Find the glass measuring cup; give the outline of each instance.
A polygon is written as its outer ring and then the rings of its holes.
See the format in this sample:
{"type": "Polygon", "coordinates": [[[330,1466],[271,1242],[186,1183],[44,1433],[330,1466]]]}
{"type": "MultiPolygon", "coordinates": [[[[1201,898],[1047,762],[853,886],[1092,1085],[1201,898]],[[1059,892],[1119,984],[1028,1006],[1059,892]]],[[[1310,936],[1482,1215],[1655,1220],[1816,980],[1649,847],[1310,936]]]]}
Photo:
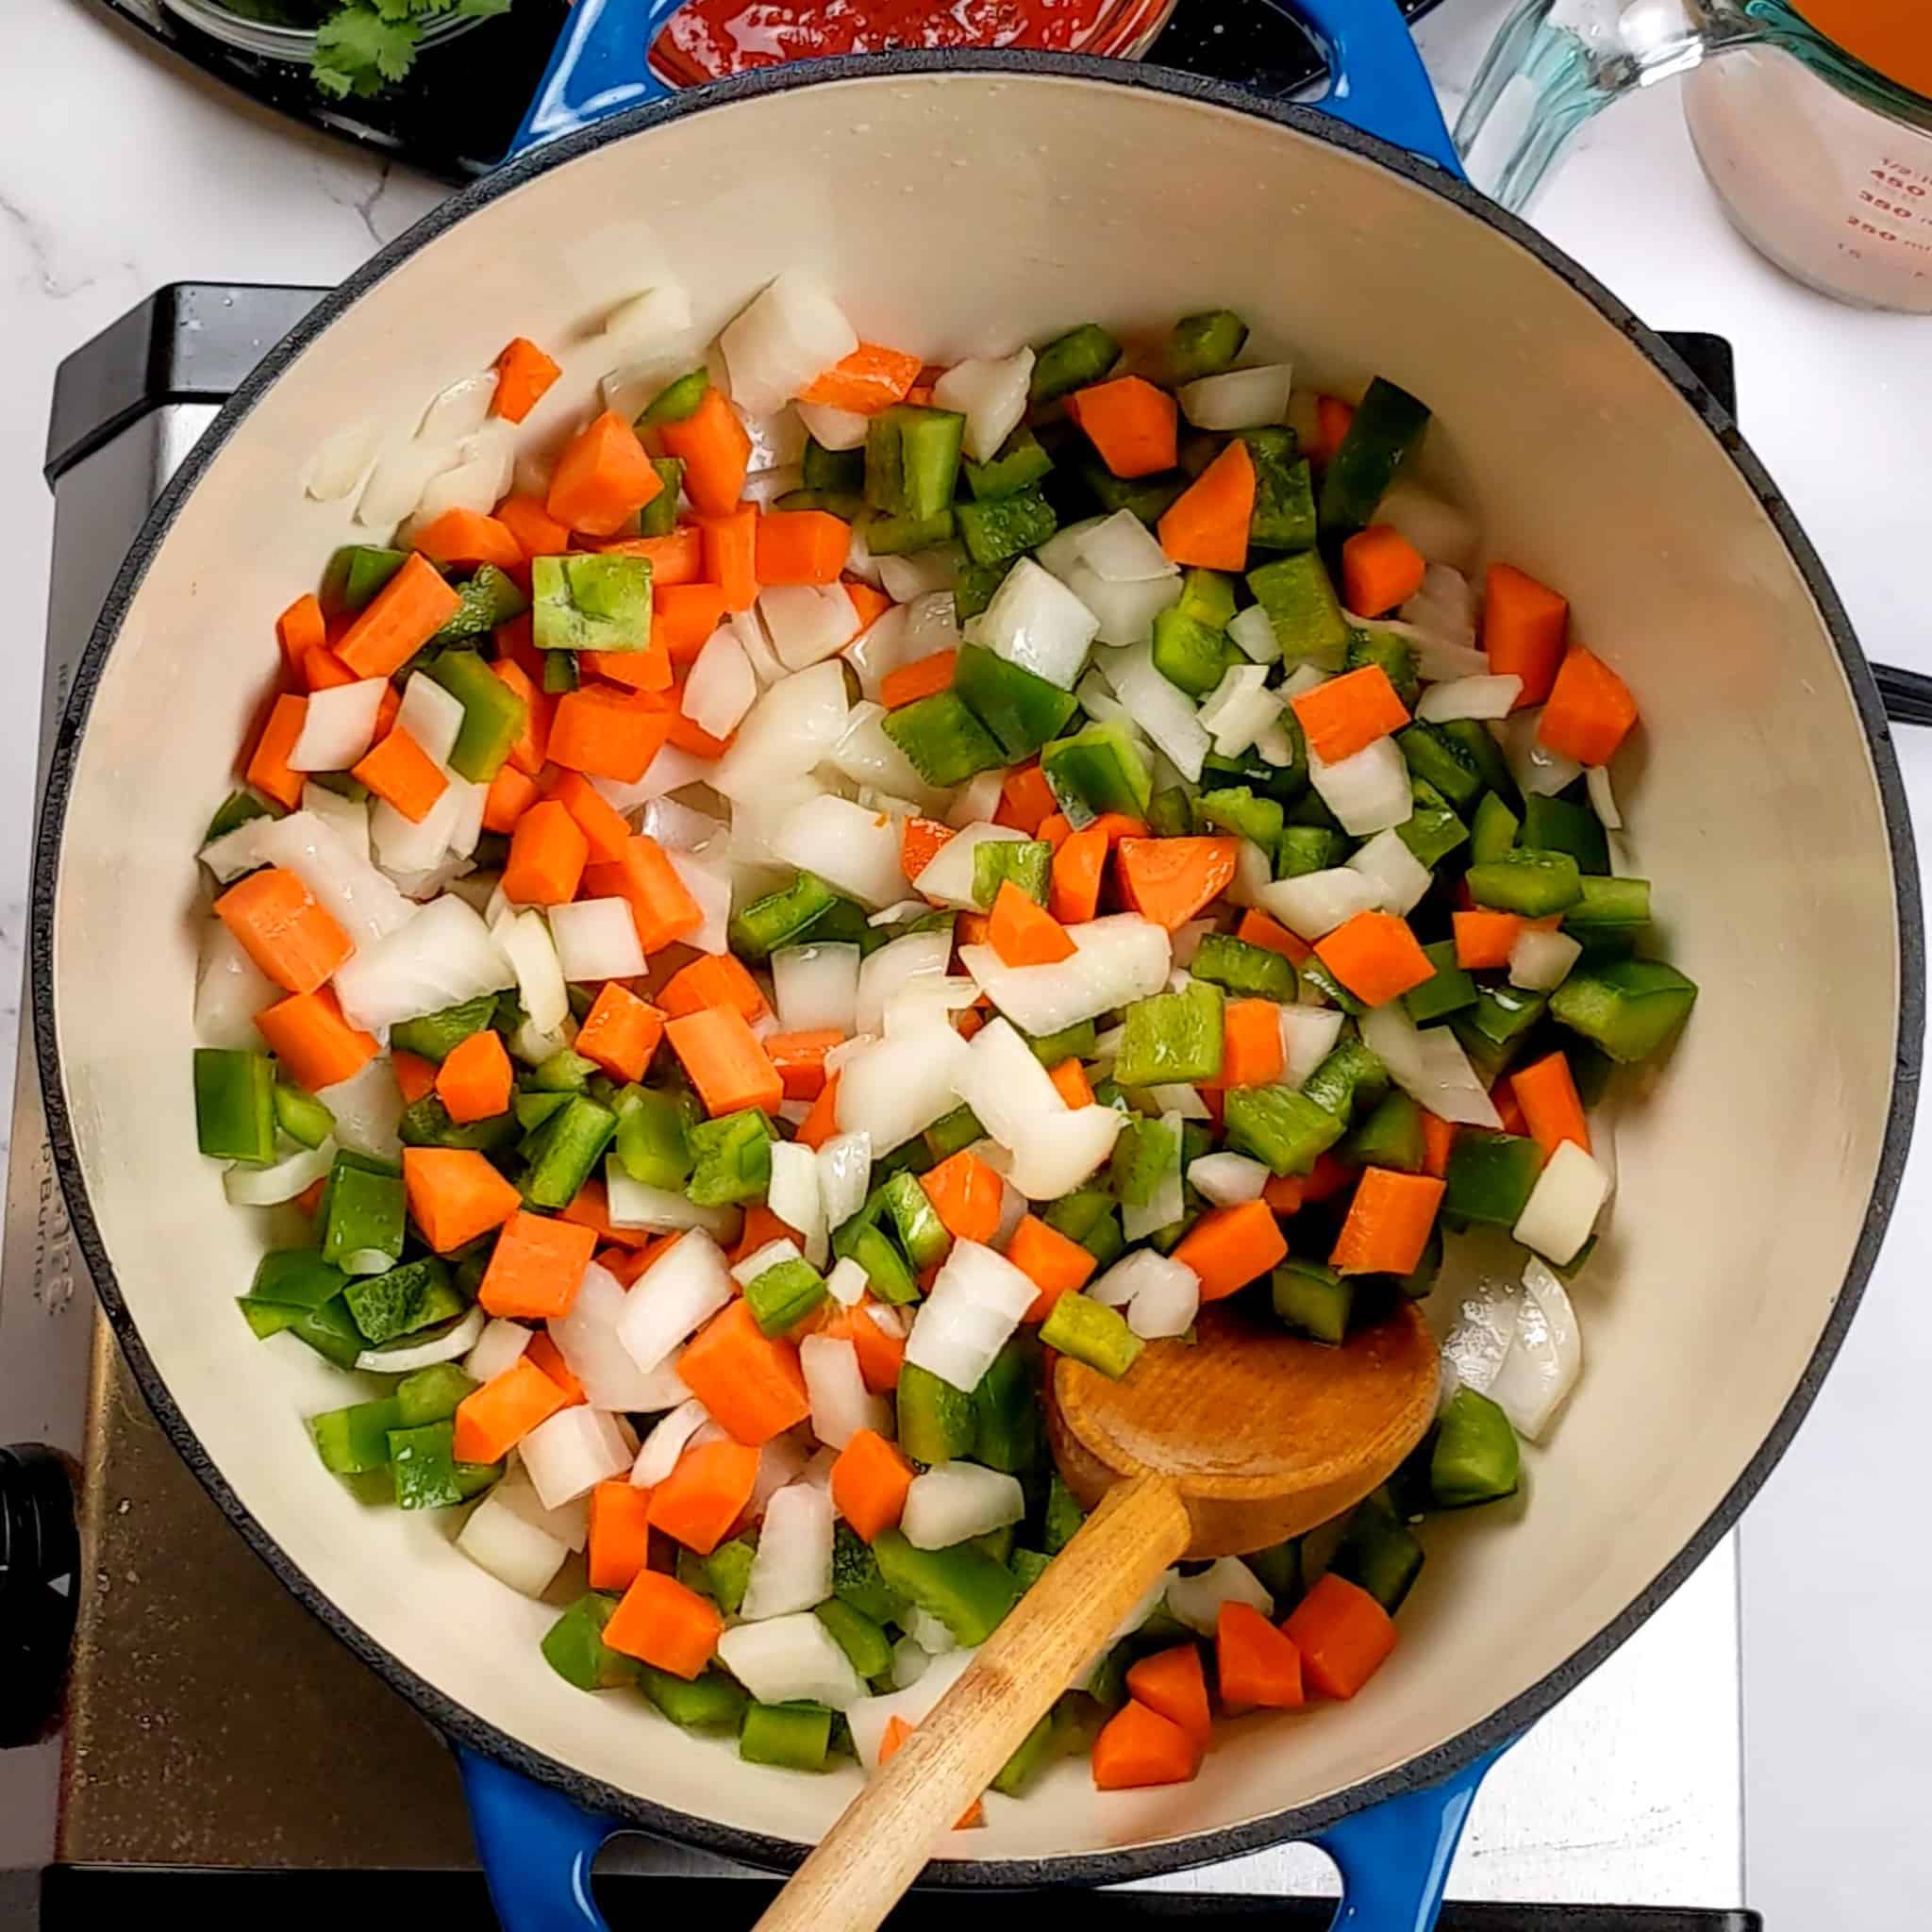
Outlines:
{"type": "Polygon", "coordinates": [[[1833,297],[1860,305],[1932,314],[1932,8],[1924,0],[1519,0],[1485,59],[1455,132],[1472,179],[1507,207],[1521,211],[1580,126],[1620,96],[1668,78],[1690,75],[1685,108],[1699,158],[1739,231],[1785,271],[1833,297]]]}

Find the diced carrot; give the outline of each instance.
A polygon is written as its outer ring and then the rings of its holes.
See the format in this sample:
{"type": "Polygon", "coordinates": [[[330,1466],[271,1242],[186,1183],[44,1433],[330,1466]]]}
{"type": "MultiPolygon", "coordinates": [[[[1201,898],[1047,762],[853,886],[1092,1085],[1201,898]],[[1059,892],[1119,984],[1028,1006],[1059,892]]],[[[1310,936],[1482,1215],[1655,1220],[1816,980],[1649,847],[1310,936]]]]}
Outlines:
{"type": "Polygon", "coordinates": [[[733,1267],[774,1241],[790,1240],[802,1246],[801,1235],[778,1218],[764,1202],[752,1202],[745,1205],[739,1240],[726,1257],[733,1267]]]}
{"type": "Polygon", "coordinates": [[[591,1230],[598,1239],[632,1252],[643,1251],[653,1246],[653,1237],[642,1229],[616,1227],[610,1221],[606,1185],[595,1176],[586,1180],[573,1198],[559,1212],[561,1219],[591,1230]]]}
{"type": "Polygon", "coordinates": [[[614,1079],[627,1083],[641,1080],[662,1037],[665,1016],[658,1008],[638,997],[619,981],[607,981],[600,991],[574,1042],[574,1050],[602,1067],[614,1079]]]}
{"type": "Polygon", "coordinates": [[[463,1398],[454,1413],[453,1455],[459,1461],[481,1464],[495,1463],[536,1427],[568,1405],[563,1391],[537,1366],[522,1357],[508,1368],[463,1398]]]}
{"type": "Polygon", "coordinates": [[[868,1427],[851,1437],[834,1463],[831,1474],[831,1491],[835,1506],[853,1530],[868,1543],[899,1522],[913,1476],[912,1469],[896,1446],[868,1427]]]}
{"type": "Polygon", "coordinates": [[[862,415],[872,415],[902,400],[919,377],[922,364],[917,357],[874,343],[860,342],[857,348],[798,392],[800,401],[862,415]]]}
{"type": "Polygon", "coordinates": [[[586,1391],[581,1382],[564,1360],[560,1352],[547,1330],[537,1330],[525,1346],[523,1358],[539,1367],[565,1393],[565,1407],[580,1406],[587,1403],[586,1391]]]}
{"type": "Polygon", "coordinates": [[[942,650],[897,668],[881,680],[879,701],[889,711],[950,689],[954,678],[958,655],[957,650],[942,650]]]}
{"type": "Polygon", "coordinates": [[[1266,999],[1251,998],[1226,1001],[1224,1010],[1224,1065],[1220,1083],[1226,1088],[1274,1085],[1281,1079],[1284,1067],[1279,1006],[1266,999]]]}
{"type": "Polygon", "coordinates": [[[532,619],[527,612],[496,626],[491,635],[495,660],[515,663],[531,684],[541,688],[548,655],[538,649],[534,641],[532,619]]]}
{"type": "Polygon", "coordinates": [[[1123,839],[1116,852],[1117,874],[1123,895],[1131,908],[1174,933],[1226,890],[1234,879],[1241,840],[1227,836],[1123,839]]]}
{"type": "Polygon", "coordinates": [[[1318,468],[1331,459],[1341,446],[1354,420],[1355,407],[1342,400],[1325,394],[1317,397],[1317,440],[1308,453],[1318,468]]]}
{"type": "Polygon", "coordinates": [[[1492,563],[1487,574],[1480,639],[1493,675],[1518,675],[1524,684],[1513,708],[1524,708],[1543,703],[1549,696],[1562,658],[1570,617],[1567,600],[1514,566],[1492,563]]]}
{"type": "Polygon", "coordinates": [[[1529,1132],[1548,1157],[1567,1140],[1590,1154],[1591,1145],[1588,1124],[1567,1058],[1558,1049],[1511,1074],[1510,1084],[1529,1132]]]}
{"type": "Polygon", "coordinates": [[[841,579],[854,608],[858,623],[855,639],[872,626],[892,605],[892,600],[877,588],[849,575],[841,579]]]}
{"type": "Polygon", "coordinates": [[[334,918],[317,903],[304,880],[284,867],[266,867],[235,882],[214,903],[214,910],[260,971],[287,991],[298,994],[313,993],[354,951],[351,941],[334,918]]]}
{"type": "Polygon", "coordinates": [[[697,520],[703,536],[705,577],[721,588],[726,611],[735,613],[752,608],[759,588],[756,571],[756,543],[758,513],[754,505],[703,515],[697,520]]]}
{"type": "Polygon", "coordinates": [[[1049,907],[1052,916],[1064,925],[1089,922],[1096,916],[1104,874],[1110,848],[1105,832],[1096,824],[1070,835],[1057,850],[1052,860],[1049,907]]]}
{"type": "Polygon", "coordinates": [[[1109,811],[1101,814],[1085,829],[1101,832],[1106,836],[1109,852],[1115,850],[1124,840],[1146,838],[1150,828],[1145,821],[1122,813],[1109,811]]]}
{"type": "Polygon", "coordinates": [[[1091,1276],[1097,1264],[1095,1257],[1086,1248],[1030,1213],[1022,1219],[1007,1245],[1006,1257],[1033,1282],[1040,1291],[1023,1318],[1028,1324],[1043,1323],[1056,1302],[1067,1292],[1077,1292],[1091,1276]]]}
{"type": "Polygon", "coordinates": [[[552,477],[544,507],[550,516],[573,528],[598,537],[614,536],[637,511],[656,498],[665,486],[628,422],[608,409],[577,434],[562,452],[552,477]]]}
{"type": "Polygon", "coordinates": [[[325,1180],[318,1179],[295,1197],[295,1205],[301,1212],[312,1218],[319,1209],[325,1188],[325,1180]]]}
{"type": "Polygon", "coordinates": [[[327,648],[326,623],[318,599],[311,593],[305,593],[280,613],[275,622],[276,636],[289,671],[297,682],[304,681],[304,659],[311,651],[327,648]]]}
{"type": "Polygon", "coordinates": [[[1407,724],[1410,716],[1382,666],[1373,663],[1327,680],[1290,700],[1311,753],[1328,764],[1344,759],[1407,724]]]}
{"type": "Polygon", "coordinates": [[[325,985],[307,993],[295,993],[257,1013],[254,1022],[290,1080],[313,1091],[352,1077],[380,1050],[374,1037],[347,1024],[333,991],[325,985]]]}
{"type": "Polygon", "coordinates": [[[1216,1636],[1217,1679],[1222,1701],[1231,1714],[1255,1707],[1297,1708],[1305,1703],[1301,1655],[1294,1642],[1250,1604],[1229,1601],[1219,1607],[1216,1636]]]}
{"type": "Polygon", "coordinates": [[[668,1017],[680,1017],[714,1007],[727,1007],[739,1012],[747,1022],[755,1023],[766,1016],[770,1009],[757,982],[737,958],[728,954],[703,956],[681,968],[659,991],[657,1001],[668,1017]]]}
{"type": "Polygon", "coordinates": [[[1174,1259],[1194,1270],[1200,1278],[1202,1301],[1223,1299],[1269,1271],[1286,1257],[1289,1248],[1270,1207],[1260,1199],[1211,1209],[1198,1220],[1173,1251],[1174,1259]]]}
{"type": "Polygon", "coordinates": [[[287,693],[275,697],[244,770],[247,783],[291,811],[299,806],[305,775],[292,770],[287,761],[302,731],[307,707],[307,697],[287,693]]]}
{"type": "Polygon", "coordinates": [[[1344,603],[1350,611],[1364,618],[1383,615],[1408,600],[1421,589],[1427,566],[1425,558],[1391,525],[1372,525],[1344,540],[1341,561],[1344,603]]]}
{"type": "Polygon", "coordinates": [[[1245,562],[1257,489],[1256,472],[1247,446],[1238,440],[1230,441],[1158,520],[1158,532],[1162,548],[1175,563],[1234,572],[1241,570],[1245,562]]]}
{"type": "Polygon", "coordinates": [[[511,763],[505,762],[491,781],[486,796],[483,823],[485,830],[503,835],[511,833],[521,816],[536,803],[541,795],[535,780],[511,763]]]}
{"type": "Polygon", "coordinates": [[[445,1256],[508,1221],[523,1208],[520,1194],[481,1154],[473,1150],[407,1146],[402,1153],[408,1210],[429,1247],[445,1256]]]}
{"type": "Polygon", "coordinates": [[[530,808],[517,820],[500,886],[508,901],[521,906],[553,907],[570,903],[576,895],[586,869],[589,843],[576,822],[565,807],[552,797],[530,808]]]}
{"type": "Polygon", "coordinates": [[[1516,941],[1525,928],[1525,921],[1519,914],[1485,909],[1453,912],[1452,924],[1457,967],[1476,970],[1506,967],[1516,941]]]}
{"type": "Polygon", "coordinates": [[[1261,1198],[1276,1215],[1291,1215],[1299,1210],[1306,1201],[1307,1176],[1280,1176],[1271,1175],[1265,1185],[1261,1198]]]}
{"type": "Polygon", "coordinates": [[[912,816],[905,822],[901,835],[900,851],[901,870],[908,881],[914,881],[937,854],[955,835],[953,829],[937,821],[912,816]]]}
{"type": "Polygon", "coordinates": [[[1317,942],[1315,952],[1342,986],[1369,1007],[1380,1007],[1433,976],[1434,968],[1404,919],[1380,911],[1362,911],[1317,942]]]}
{"type": "Polygon", "coordinates": [[[405,1102],[410,1104],[434,1091],[436,1067],[431,1061],[403,1050],[391,1049],[391,1072],[405,1102]]]}
{"type": "Polygon", "coordinates": [[[307,654],[302,665],[302,680],[310,694],[318,691],[346,686],[359,681],[331,650],[325,647],[317,647],[307,654]]]}
{"type": "Polygon", "coordinates": [[[783,1097],[783,1080],[743,1016],[735,1010],[711,1008],[669,1020],[665,1034],[709,1114],[716,1117],[752,1107],[774,1113],[783,1097]]]}
{"type": "Polygon", "coordinates": [[[829,585],[839,580],[851,544],[851,525],[824,509],[768,510],[757,520],[755,542],[755,573],[759,585],[829,585]]]}
{"type": "Polygon", "coordinates": [[[716,518],[733,510],[741,495],[752,449],[751,438],[721,391],[714,386],[707,389],[695,410],[682,422],[663,424],[658,430],[667,453],[685,461],[683,487],[692,505],[704,516],[716,518]]]}
{"type": "Polygon", "coordinates": [[[606,683],[590,683],[558,697],[553,716],[548,750],[551,760],[569,769],[627,784],[637,783],[669,736],[673,713],[648,701],[649,693],[630,693],[606,683]]]}
{"type": "Polygon", "coordinates": [[[603,554],[644,558],[652,563],[653,591],[697,583],[703,579],[703,532],[695,522],[681,522],[669,533],[660,537],[593,541],[593,547],[603,554]]]}
{"type": "Polygon", "coordinates": [[[762,1044],[778,1072],[787,1099],[816,1100],[824,1091],[826,1078],[824,1068],[825,1056],[847,1037],[835,1028],[819,1028],[767,1035],[762,1044]]]}
{"type": "Polygon", "coordinates": [[[1093,1104],[1092,1091],[1079,1058],[1070,1056],[1050,1071],[1050,1077],[1056,1090],[1070,1109],[1076,1109],[1093,1104]]]}
{"type": "Polygon", "coordinates": [[[1497,1111],[1503,1133],[1527,1139],[1527,1124],[1520,1103],[1507,1074],[1498,1078],[1490,1091],[1491,1099],[1497,1111]]]}
{"type": "Polygon", "coordinates": [[[1140,1659],[1125,1674],[1130,1697],[1180,1727],[1203,1752],[1210,1742],[1212,1724],[1205,1672],[1198,1647],[1190,1641],[1140,1659]]]}
{"type": "Polygon", "coordinates": [[[1128,375],[1076,391],[1066,398],[1067,412],[1087,436],[1112,475],[1124,478],[1140,477],[1173,468],[1176,462],[1177,413],[1174,397],[1139,376],[1128,375]]]}
{"type": "Polygon", "coordinates": [[[332,646],[339,658],[358,677],[389,677],[457,613],[461,598],[422,554],[412,552],[332,646]]]}
{"type": "Polygon", "coordinates": [[[570,770],[559,771],[548,788],[550,797],[566,810],[583,834],[587,844],[587,863],[621,862],[632,833],[626,821],[580,773],[570,770]]]}
{"type": "Polygon", "coordinates": [[[1096,1789],[1110,1790],[1187,1783],[1198,1774],[1202,1753],[1197,1743],[1180,1726],[1132,1698],[1103,1726],[1091,1750],[1091,1769],[1096,1789]]]}
{"type": "Polygon", "coordinates": [[[508,752],[508,762],[527,776],[535,779],[546,761],[549,733],[555,707],[555,697],[543,691],[520,662],[508,657],[500,657],[490,664],[493,675],[525,704],[523,729],[508,752]]]}
{"type": "Polygon", "coordinates": [[[1585,647],[1572,643],[1563,658],[1537,728],[1538,742],[1588,767],[1607,764],[1639,717],[1630,691],[1615,671],[1585,647]]]}
{"type": "MultiPolygon", "coordinates": [[[[726,596],[722,585],[693,581],[690,584],[656,586],[653,592],[653,644],[661,646],[672,667],[686,666],[694,661],[726,613],[726,596]]],[[[764,581],[761,568],[758,576],[764,581]]]]}
{"type": "Polygon", "coordinates": [[[759,1330],[747,1303],[741,1296],[713,1317],[687,1346],[679,1360],[679,1374],[692,1393],[738,1442],[758,1445],[805,1420],[810,1408],[796,1347],[781,1338],[766,1338],[759,1330]]]}
{"type": "Polygon", "coordinates": [[[1056,854],[1073,832],[1073,827],[1063,813],[1056,810],[1041,822],[1033,836],[1048,843],[1056,854]]]}
{"type": "Polygon", "coordinates": [[[460,1124],[494,1118],[508,1112],[514,1075],[501,1036],[487,1026],[464,1040],[447,1055],[436,1074],[436,1091],[450,1118],[460,1124]]]}
{"type": "Polygon", "coordinates": [[[1010,769],[1002,784],[1001,803],[993,822],[1022,831],[1031,838],[1041,837],[1040,827],[1057,812],[1052,791],[1037,760],[1010,769]]]}
{"type": "Polygon", "coordinates": [[[1340,1194],[1355,1184],[1358,1170],[1328,1151],[1318,1157],[1314,1167],[1305,1180],[1304,1204],[1312,1206],[1340,1194]]]}
{"type": "Polygon", "coordinates": [[[714,760],[722,756],[731,743],[731,738],[719,739],[704,732],[692,720],[683,714],[684,685],[679,681],[669,693],[674,708],[667,741],[701,759],[714,760]]]}
{"type": "Polygon", "coordinates": [[[535,496],[513,494],[496,506],[494,518],[510,531],[527,558],[565,554],[571,547],[570,528],[553,517],[535,496]]]}
{"type": "Polygon", "coordinates": [[[1422,1109],[1422,1122],[1424,1147],[1424,1173],[1440,1179],[1445,1176],[1457,1129],[1456,1124],[1441,1118],[1427,1109],[1422,1109]]]}
{"type": "Polygon", "coordinates": [[[837,1096],[839,1076],[836,1072],[830,1074],[806,1119],[797,1128],[794,1138],[798,1143],[815,1150],[837,1135],[837,1096]]]}
{"type": "Polygon", "coordinates": [[[447,777],[403,725],[396,725],[352,768],[352,776],[412,823],[422,823],[448,787],[447,777]]]}
{"type": "Polygon", "coordinates": [[[503,349],[496,361],[497,381],[491,408],[493,414],[514,424],[521,424],[561,374],[559,365],[528,338],[516,337],[503,349]]]}
{"type": "Polygon", "coordinates": [[[526,561],[525,552],[513,533],[496,518],[460,508],[451,508],[411,534],[411,547],[438,564],[471,567],[488,563],[507,572],[519,570],[526,561]]]}
{"type": "Polygon", "coordinates": [[[704,913],[656,841],[645,835],[634,835],[628,841],[623,860],[612,864],[593,864],[586,868],[581,888],[589,897],[623,897],[630,908],[642,949],[648,956],[701,928],[704,913]]]}
{"type": "Polygon", "coordinates": [[[1331,1571],[1324,1574],[1280,1627],[1300,1652],[1307,1685],[1320,1694],[1340,1700],[1353,1697],[1389,1657],[1396,1642],[1396,1625],[1378,1601],[1366,1591],[1331,1571]]]}
{"type": "Polygon", "coordinates": [[[1058,963],[1074,956],[1076,949],[1060,924],[1008,878],[1003,881],[995,897],[988,922],[988,941],[1006,966],[1014,967],[1058,963]]]}
{"type": "Polygon", "coordinates": [[[1263,947],[1286,957],[1298,967],[1313,955],[1313,949],[1289,929],[1257,908],[1245,910],[1235,934],[1245,942],[1263,947]]]}
{"type": "Polygon", "coordinates": [[[1434,1224],[1446,1184],[1441,1179],[1373,1166],[1364,1169],[1328,1262],[1340,1274],[1409,1274],[1419,1264],[1434,1224]]]}
{"type": "MultiPolygon", "coordinates": [[[[749,1504],[759,1463],[758,1448],[737,1441],[713,1441],[685,1452],[669,1476],[653,1490],[650,1524],[700,1555],[708,1555],[732,1530],[749,1504]]],[[[745,1307],[741,1300],[733,1308],[745,1307]]]]}
{"type": "Polygon", "coordinates": [[[920,1176],[920,1184],[943,1225],[957,1239],[984,1243],[991,1241],[999,1224],[1003,1190],[1002,1178],[972,1151],[963,1148],[920,1176]]]}
{"type": "MultiPolygon", "coordinates": [[[[902,1715],[895,1713],[889,1720],[880,1739],[878,1753],[878,1765],[881,1770],[895,1756],[912,1735],[915,1727],[902,1715]]],[[[952,1827],[957,1830],[978,1828],[986,1824],[983,1800],[975,1798],[952,1827]]]]}
{"type": "Polygon", "coordinates": [[[665,693],[676,677],[666,642],[654,625],[650,643],[641,650],[611,651],[582,650],[577,653],[578,671],[582,678],[600,678],[629,692],[665,693]]]}
{"type": "MultiPolygon", "coordinates": [[[[683,1679],[695,1680],[714,1656],[724,1625],[717,1606],[668,1574],[645,1568],[639,1571],[601,1633],[607,1646],[683,1679]]],[[[652,1525],[662,1526],[658,1516],[662,1486],[651,1492],[646,1517],[652,1525]]],[[[729,1445],[714,1444],[712,1448],[729,1451],[729,1445]]],[[[715,1539],[700,1554],[715,1546],[715,1539]]]]}
{"type": "Polygon", "coordinates": [[[637,1280],[654,1262],[662,1249],[670,1244],[668,1241],[648,1241],[642,1248],[627,1249],[615,1246],[599,1251],[595,1258],[597,1263],[626,1288],[633,1286],[637,1280]]]}
{"type": "Polygon", "coordinates": [[[866,1388],[874,1393],[891,1392],[896,1386],[905,1357],[906,1338],[902,1333],[882,1327],[870,1311],[879,1306],[868,1296],[853,1308],[841,1310],[827,1322],[823,1332],[833,1338],[852,1341],[866,1388]]]}
{"type": "Polygon", "coordinates": [[[573,1223],[519,1209],[498,1236],[476,1296],[482,1308],[492,1316],[533,1321],[568,1316],[597,1242],[594,1229],[573,1223]]]}
{"type": "Polygon", "coordinates": [[[626,1476],[599,1482],[590,1492],[587,1556],[587,1582],[594,1591],[625,1591],[648,1566],[650,1490],[633,1485],[626,1476]]]}

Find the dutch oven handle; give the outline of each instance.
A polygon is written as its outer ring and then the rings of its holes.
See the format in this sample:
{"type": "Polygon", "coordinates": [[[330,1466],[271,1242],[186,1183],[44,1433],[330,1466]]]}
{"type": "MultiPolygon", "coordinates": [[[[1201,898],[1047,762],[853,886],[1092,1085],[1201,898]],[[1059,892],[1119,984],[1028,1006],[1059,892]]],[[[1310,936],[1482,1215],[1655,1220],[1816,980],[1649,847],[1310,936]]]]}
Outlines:
{"type": "MultiPolygon", "coordinates": [[[[490,1758],[458,1753],[481,1861],[505,1932],[604,1932],[605,1923],[591,1894],[591,1870],[598,1850],[622,1823],[591,1812],[490,1758]]],[[[1341,1873],[1344,1896],[1333,1926],[1356,1932],[1425,1932],[1435,1922],[1450,1864],[1490,1754],[1439,1785],[1417,1789],[1337,1821],[1316,1838],[1341,1873]]],[[[1395,0],[1270,0],[1303,25],[1323,50],[1332,79],[1318,107],[1348,126],[1407,149],[1460,179],[1460,167],[1425,71],[1395,0]]],[[[668,95],[674,91],[650,71],[645,50],[682,0],[575,0],[510,155],[668,95]]]]}
{"type": "Polygon", "coordinates": [[[74,1489],[66,1464],[54,1451],[35,1445],[0,1446],[0,1750],[35,1743],[47,1734],[58,1711],[65,1681],[78,1595],[79,1543],[74,1489]]]}

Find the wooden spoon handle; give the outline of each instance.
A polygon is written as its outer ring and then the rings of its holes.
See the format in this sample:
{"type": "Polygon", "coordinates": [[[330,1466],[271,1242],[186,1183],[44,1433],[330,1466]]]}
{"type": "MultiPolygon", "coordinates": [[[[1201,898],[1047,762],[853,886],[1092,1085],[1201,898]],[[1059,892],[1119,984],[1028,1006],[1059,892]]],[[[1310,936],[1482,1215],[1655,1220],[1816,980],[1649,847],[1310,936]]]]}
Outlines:
{"type": "Polygon", "coordinates": [[[983,1791],[1040,1719],[1166,1569],[1186,1554],[1191,1522],[1174,1484],[1165,1477],[1144,1476],[1117,1486],[980,1650],[965,1673],[881,1772],[874,1775],[758,1922],[757,1932],[873,1932],[917,1877],[935,1845],[983,1791]]]}

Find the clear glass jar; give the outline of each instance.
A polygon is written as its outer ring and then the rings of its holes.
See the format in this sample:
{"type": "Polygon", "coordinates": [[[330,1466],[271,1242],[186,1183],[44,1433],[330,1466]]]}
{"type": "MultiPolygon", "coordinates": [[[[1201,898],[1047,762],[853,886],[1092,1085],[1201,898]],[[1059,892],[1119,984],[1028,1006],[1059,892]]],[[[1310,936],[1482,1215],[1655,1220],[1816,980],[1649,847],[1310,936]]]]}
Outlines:
{"type": "Polygon", "coordinates": [[[1779,267],[1824,293],[1857,305],[1932,314],[1932,98],[1918,91],[1932,77],[1932,0],[1519,0],[1485,60],[1455,133],[1473,181],[1510,208],[1523,209],[1579,126],[1617,98],[1660,80],[1689,75],[1685,110],[1701,163],[1738,230],[1779,267]]]}
{"type": "MultiPolygon", "coordinates": [[[[261,58],[307,67],[311,64],[317,44],[314,28],[283,25],[235,10],[217,0],[160,0],[165,9],[229,46],[261,58]]],[[[421,21],[417,41],[419,50],[446,42],[480,24],[483,17],[450,12],[421,21]]]]}

